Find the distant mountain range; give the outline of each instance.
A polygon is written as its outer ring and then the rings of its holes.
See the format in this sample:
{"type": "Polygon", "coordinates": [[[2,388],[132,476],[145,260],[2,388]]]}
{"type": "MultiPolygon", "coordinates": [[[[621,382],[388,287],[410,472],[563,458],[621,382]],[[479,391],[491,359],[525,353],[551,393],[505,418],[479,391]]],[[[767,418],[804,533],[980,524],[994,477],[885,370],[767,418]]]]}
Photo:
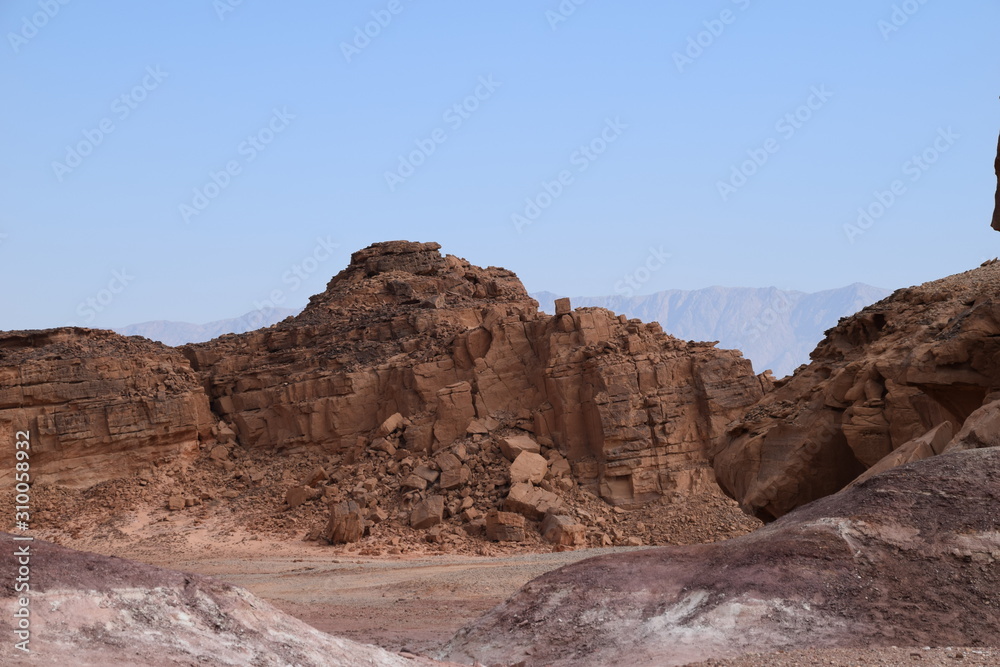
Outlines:
{"type": "Polygon", "coordinates": [[[114,329],[117,333],[128,336],[137,335],[172,346],[208,341],[228,333],[242,333],[272,325],[290,316],[297,315],[302,309],[273,308],[265,311],[255,310],[236,318],[226,319],[203,324],[169,321],[151,321],[114,329]]]}
{"type": "MultiPolygon", "coordinates": [[[[759,372],[770,368],[777,377],[789,374],[798,366],[808,362],[810,352],[822,338],[825,330],[835,325],[840,318],[851,314],[889,295],[891,291],[858,283],[846,287],[813,293],[780,290],[775,288],[737,288],[715,287],[691,291],[669,290],[643,296],[571,297],[573,307],[598,306],[645,321],[658,321],[668,333],[686,340],[719,341],[721,347],[741,350],[759,372]]],[[[276,308],[268,311],[252,311],[240,317],[201,324],[167,321],[152,321],[114,329],[120,334],[141,336],[173,346],[207,341],[228,333],[240,333],[272,325],[301,311],[293,309],[276,308]]],[[[554,301],[559,296],[550,292],[532,293],[544,312],[554,313],[554,301]]]]}
{"type": "MultiPolygon", "coordinates": [[[[598,306],[645,321],[658,321],[668,333],[685,340],[719,341],[719,347],[741,350],[759,373],[771,368],[777,378],[790,374],[800,365],[809,361],[809,354],[822,339],[824,331],[836,324],[838,320],[888,296],[891,291],[858,283],[846,287],[813,293],[780,290],[775,288],[737,288],[715,287],[691,291],[668,290],[644,296],[571,297],[573,307],[598,306]]],[[[545,312],[554,313],[553,301],[558,296],[547,291],[532,294],[545,312]]]]}

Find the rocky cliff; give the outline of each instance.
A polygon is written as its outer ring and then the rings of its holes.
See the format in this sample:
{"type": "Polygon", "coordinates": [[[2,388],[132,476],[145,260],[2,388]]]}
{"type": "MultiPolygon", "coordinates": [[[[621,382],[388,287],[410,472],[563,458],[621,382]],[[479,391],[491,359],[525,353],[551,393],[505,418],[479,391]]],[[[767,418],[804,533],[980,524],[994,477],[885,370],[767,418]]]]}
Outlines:
{"type": "MultiPolygon", "coordinates": [[[[30,432],[30,470],[35,480],[72,487],[85,487],[110,478],[131,474],[164,460],[196,456],[201,442],[211,439],[212,418],[208,398],[196,373],[182,353],[145,339],[121,337],[110,332],[69,328],[0,333],[0,431],[12,439],[17,431],[30,432]]],[[[12,444],[0,449],[0,483],[7,484],[15,474],[15,450],[12,444]]]]}
{"type": "Polygon", "coordinates": [[[812,363],[779,385],[730,429],[714,459],[718,482],[749,511],[764,519],[778,517],[798,506],[841,489],[868,469],[880,470],[957,448],[1000,444],[992,426],[1000,412],[1000,324],[1000,264],[994,260],[973,271],[895,292],[892,296],[837,324],[812,354],[812,363]]]}
{"type": "Polygon", "coordinates": [[[541,313],[513,273],[497,268],[480,269],[457,257],[441,255],[437,243],[386,242],[361,250],[299,316],[266,329],[183,348],[195,369],[205,377],[214,412],[233,424],[244,447],[274,450],[319,448],[331,452],[363,450],[377,438],[376,429],[396,412],[404,417],[402,444],[408,451],[431,454],[469,433],[514,426],[568,457],[576,480],[617,505],[637,505],[676,490],[687,490],[712,478],[706,463],[707,445],[722,433],[726,424],[763,396],[762,384],[738,351],[716,350],[713,343],[684,342],[665,335],[657,324],[643,324],[598,308],[571,309],[564,303],[554,317],[541,313]]]}
{"type": "MultiPolygon", "coordinates": [[[[616,505],[632,506],[713,483],[707,457],[710,443],[723,434],[725,426],[761,398],[765,384],[737,351],[715,349],[714,343],[684,342],[665,335],[657,324],[644,324],[596,307],[573,310],[564,301],[554,317],[540,312],[515,275],[501,268],[478,268],[457,257],[442,255],[436,243],[386,242],[361,250],[299,316],[257,331],[174,349],[139,338],[79,329],[8,333],[0,339],[0,370],[4,379],[0,402],[0,421],[11,430],[32,430],[32,470],[37,480],[79,487],[130,474],[159,460],[190,457],[217,438],[256,452],[309,451],[355,457],[392,433],[392,447],[421,456],[435,454],[471,434],[529,434],[544,448],[568,459],[574,480],[616,505]],[[399,421],[383,434],[376,431],[397,413],[399,421]]],[[[7,461],[1,468],[9,476],[14,467],[7,461]]]]}

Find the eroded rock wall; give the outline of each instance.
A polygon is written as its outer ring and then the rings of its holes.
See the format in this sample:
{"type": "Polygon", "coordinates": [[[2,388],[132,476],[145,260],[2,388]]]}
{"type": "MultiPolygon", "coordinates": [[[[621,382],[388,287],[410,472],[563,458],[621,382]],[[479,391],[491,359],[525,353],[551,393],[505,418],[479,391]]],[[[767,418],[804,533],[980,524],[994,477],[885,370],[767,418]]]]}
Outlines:
{"type": "Polygon", "coordinates": [[[706,457],[709,443],[721,434],[725,425],[763,395],[762,383],[738,352],[714,349],[714,344],[682,342],[664,334],[658,325],[631,321],[603,309],[563,309],[554,317],[540,313],[514,274],[503,269],[475,267],[460,258],[441,255],[434,243],[387,242],[354,253],[351,263],[299,317],[260,331],[184,348],[193,365],[206,376],[215,411],[235,425],[244,446],[281,449],[318,447],[334,451],[367,447],[378,424],[397,411],[407,418],[404,442],[413,451],[435,451],[464,436],[476,420],[515,426],[558,448],[570,459],[576,479],[615,504],[636,505],[676,490],[685,491],[713,481],[706,457]]]}
{"type": "Polygon", "coordinates": [[[776,518],[801,505],[841,489],[859,475],[876,466],[881,468],[943,452],[976,411],[996,400],[1000,380],[1000,266],[994,259],[975,270],[897,292],[892,296],[840,322],[812,354],[813,362],[777,387],[730,429],[713,459],[720,484],[749,511],[764,519],[776,518]]]}
{"type": "MultiPolygon", "coordinates": [[[[39,331],[0,333],[0,433],[12,439],[17,431],[30,431],[30,470],[34,479],[78,488],[145,469],[159,461],[195,455],[201,441],[211,437],[212,417],[207,396],[199,378],[183,355],[168,347],[139,338],[126,338],[106,331],[68,328],[39,331]]],[[[15,476],[15,450],[12,443],[0,449],[0,483],[6,483],[15,476]]]]}

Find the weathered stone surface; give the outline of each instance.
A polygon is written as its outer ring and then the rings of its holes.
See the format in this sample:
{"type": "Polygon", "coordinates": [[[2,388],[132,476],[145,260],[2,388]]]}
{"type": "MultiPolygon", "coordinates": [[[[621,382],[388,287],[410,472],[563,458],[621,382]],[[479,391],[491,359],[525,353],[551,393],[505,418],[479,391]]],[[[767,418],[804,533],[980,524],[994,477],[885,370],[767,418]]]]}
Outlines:
{"type": "Polygon", "coordinates": [[[494,541],[521,542],[525,540],[525,517],[519,514],[492,510],[486,514],[486,532],[487,538],[494,541]]]}
{"type": "MultiPolygon", "coordinates": [[[[422,657],[392,652],[326,634],[287,614],[244,589],[197,574],[164,569],[121,558],[76,551],[37,538],[29,544],[34,575],[30,592],[31,633],[28,659],[12,640],[0,643],[0,665],[32,664],[59,665],[68,667],[130,665],[154,667],[185,665],[341,665],[360,665],[384,667],[429,667],[443,664],[422,657]]],[[[17,552],[26,543],[13,540],[13,536],[0,533],[0,572],[16,572],[19,566],[17,552]]],[[[0,597],[0,613],[13,620],[17,601],[11,584],[0,597]]]]}
{"type": "Polygon", "coordinates": [[[442,472],[439,483],[440,488],[444,490],[450,490],[457,489],[469,483],[471,479],[471,472],[469,468],[465,466],[459,466],[461,467],[448,469],[442,472]]]}
{"type": "Polygon", "coordinates": [[[888,298],[837,324],[812,354],[813,361],[789,379],[776,383],[775,389],[733,426],[720,442],[713,462],[719,484],[749,511],[764,519],[778,517],[794,508],[839,490],[874,465],[880,470],[892,464],[921,458],[940,446],[945,431],[934,431],[947,422],[961,442],[996,443],[990,420],[992,397],[1000,382],[1000,263],[988,262],[978,269],[896,292],[888,298]],[[931,433],[931,441],[919,440],[931,433]]]}
{"type": "Polygon", "coordinates": [[[548,469],[548,463],[545,458],[538,454],[524,451],[519,454],[510,467],[510,478],[512,483],[527,482],[538,484],[544,480],[548,469]]]}
{"type": "MultiPolygon", "coordinates": [[[[464,664],[517,664],[589,667],[630,664],[678,666],[794,647],[993,646],[1000,623],[1000,552],[995,524],[1000,513],[1000,447],[941,455],[889,470],[849,489],[796,510],[775,523],[738,538],[710,544],[660,548],[590,558],[542,575],[459,633],[444,648],[440,657],[464,664]],[[581,651],[566,650],[580,645],[580,638],[598,638],[581,651]]],[[[779,658],[783,664],[828,664],[811,656],[803,660],[779,658]]]]}
{"type": "Polygon", "coordinates": [[[410,525],[416,529],[424,529],[439,524],[443,520],[444,508],[444,497],[435,495],[428,498],[416,504],[411,512],[410,525]]]}
{"type": "MultiPolygon", "coordinates": [[[[155,462],[194,460],[201,445],[213,442],[211,431],[217,420],[211,413],[202,381],[181,352],[139,337],[127,338],[108,331],[66,328],[41,331],[0,332],[0,430],[12,439],[18,431],[30,432],[32,477],[45,482],[79,488],[140,472],[155,462]]],[[[0,449],[0,482],[9,487],[15,471],[13,443],[0,449]]]]}
{"type": "Polygon", "coordinates": [[[331,544],[344,544],[356,542],[363,538],[365,530],[365,521],[361,508],[357,502],[351,501],[346,501],[330,505],[331,512],[329,520],[322,536],[331,544]]]}
{"type": "Polygon", "coordinates": [[[542,523],[540,529],[543,538],[550,543],[561,546],[581,546],[586,544],[586,527],[574,518],[566,515],[547,514],[542,523]]]}
{"type": "Polygon", "coordinates": [[[562,506],[562,500],[555,494],[533,486],[528,483],[518,483],[511,486],[509,493],[504,502],[504,509],[510,512],[515,512],[533,520],[541,520],[549,512],[557,512],[562,506]]]}
{"type": "Polygon", "coordinates": [[[516,435],[502,438],[499,443],[500,449],[505,457],[512,462],[523,452],[540,453],[540,445],[531,437],[527,435],[516,435]]]}
{"type": "Polygon", "coordinates": [[[185,509],[186,505],[185,498],[180,495],[173,495],[169,497],[167,504],[168,509],[174,511],[185,509]]]}

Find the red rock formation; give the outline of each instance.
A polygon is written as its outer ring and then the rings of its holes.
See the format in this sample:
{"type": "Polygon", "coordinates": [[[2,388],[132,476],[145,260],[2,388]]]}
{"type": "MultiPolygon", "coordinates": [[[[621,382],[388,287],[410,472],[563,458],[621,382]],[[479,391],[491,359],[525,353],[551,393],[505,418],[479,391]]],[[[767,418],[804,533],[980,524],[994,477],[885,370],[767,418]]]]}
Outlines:
{"type": "Polygon", "coordinates": [[[997,157],[995,163],[995,171],[997,178],[998,184],[995,197],[995,207],[992,220],[992,229],[1000,231],[1000,139],[998,139],[998,146],[997,157]]]}
{"type": "Polygon", "coordinates": [[[796,507],[839,490],[872,466],[882,469],[952,449],[951,437],[989,416],[979,414],[970,422],[970,415],[1000,397],[993,394],[1000,386],[1000,263],[993,261],[975,270],[898,292],[838,324],[812,354],[813,362],[780,385],[730,429],[714,459],[718,482],[747,510],[764,519],[778,517],[796,507]]]}
{"type": "MultiPolygon", "coordinates": [[[[12,439],[16,431],[30,431],[30,470],[35,480],[81,488],[114,477],[135,473],[161,460],[195,456],[201,441],[210,439],[213,420],[201,381],[180,352],[141,338],[125,338],[111,332],[68,328],[43,331],[25,331],[0,334],[0,432],[12,439]]],[[[11,443],[0,449],[0,482],[6,486],[15,474],[15,451],[11,443]]]]}
{"type": "Polygon", "coordinates": [[[613,664],[670,666],[749,653],[794,648],[906,646],[978,646],[995,644],[1000,617],[1000,544],[995,527],[1000,513],[1000,448],[948,454],[890,470],[850,489],[800,509],[754,533],[716,544],[660,548],[591,558],[543,575],[455,636],[440,656],[461,663],[592,666],[613,664]]]}
{"type": "Polygon", "coordinates": [[[368,446],[382,421],[398,412],[406,418],[403,442],[409,451],[437,451],[487,421],[528,430],[544,443],[553,443],[570,460],[576,478],[615,504],[632,505],[711,481],[711,470],[705,465],[707,446],[729,422],[762,396],[761,383],[738,352],[714,349],[714,344],[681,342],[664,334],[658,325],[629,321],[601,308],[580,309],[553,317],[541,313],[513,273],[497,268],[481,269],[457,257],[440,255],[438,243],[382,242],[353,254],[351,262],[298,317],[264,330],[186,347],[184,352],[207,380],[214,410],[234,424],[244,445],[255,449],[322,448],[333,452],[368,446]]]}

